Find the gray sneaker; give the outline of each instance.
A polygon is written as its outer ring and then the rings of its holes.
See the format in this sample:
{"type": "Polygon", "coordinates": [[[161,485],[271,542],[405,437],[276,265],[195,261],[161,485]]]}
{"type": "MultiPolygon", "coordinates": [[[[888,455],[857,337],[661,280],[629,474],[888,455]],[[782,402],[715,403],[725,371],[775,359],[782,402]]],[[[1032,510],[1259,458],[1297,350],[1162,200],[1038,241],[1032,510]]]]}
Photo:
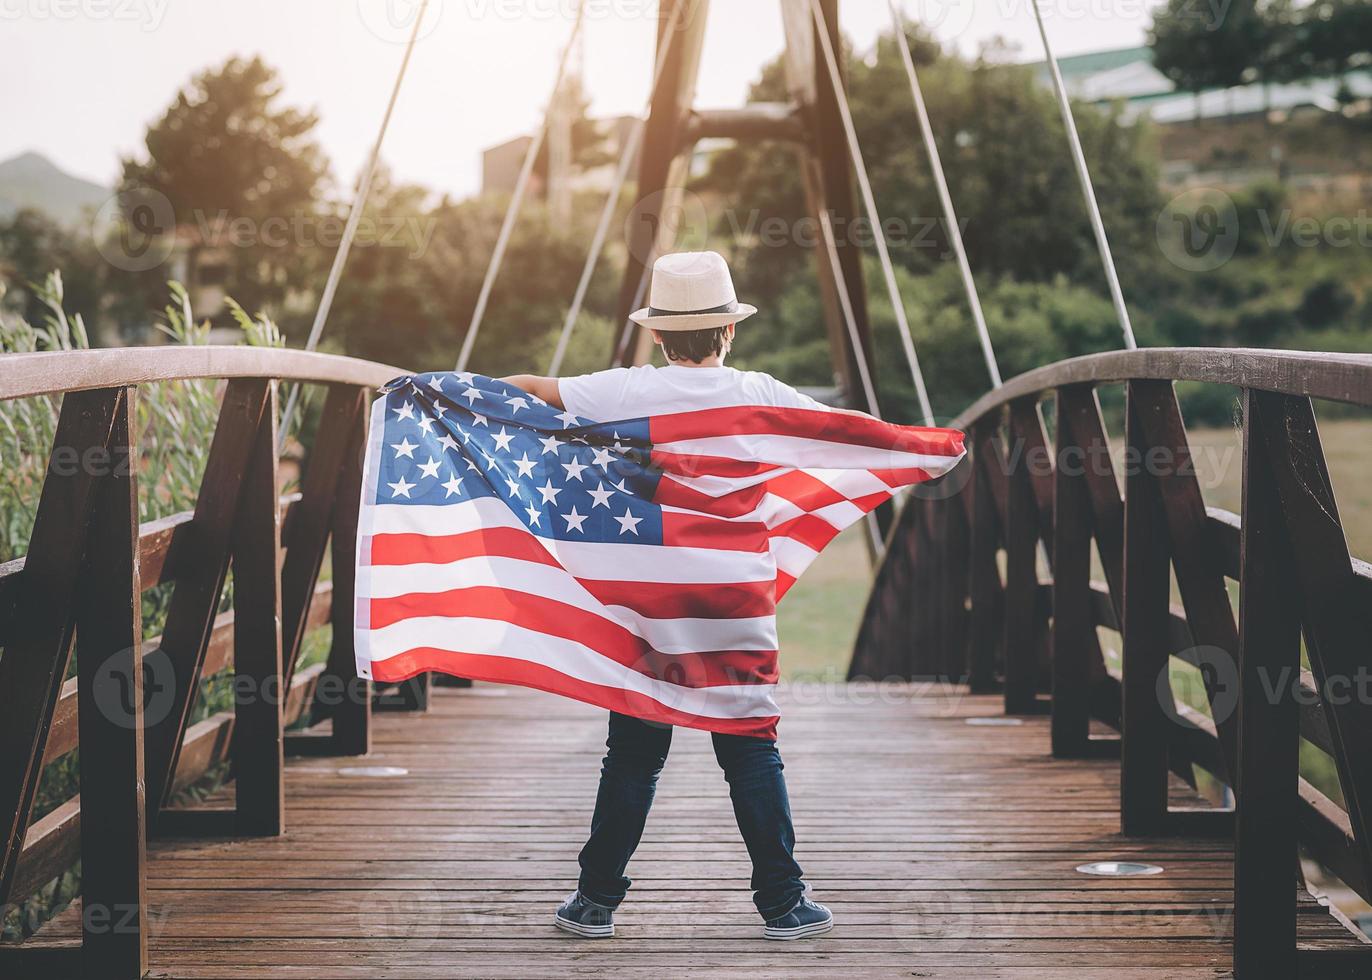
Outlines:
{"type": "Polygon", "coordinates": [[[557,928],[569,933],[585,938],[608,938],[614,936],[613,909],[593,902],[583,896],[578,890],[570,895],[558,909],[556,913],[554,923],[557,928]]]}
{"type": "Polygon", "coordinates": [[[828,908],[812,901],[807,897],[803,897],[798,905],[785,915],[766,921],[764,928],[764,938],[771,940],[795,940],[828,932],[833,926],[833,916],[828,908]]]}

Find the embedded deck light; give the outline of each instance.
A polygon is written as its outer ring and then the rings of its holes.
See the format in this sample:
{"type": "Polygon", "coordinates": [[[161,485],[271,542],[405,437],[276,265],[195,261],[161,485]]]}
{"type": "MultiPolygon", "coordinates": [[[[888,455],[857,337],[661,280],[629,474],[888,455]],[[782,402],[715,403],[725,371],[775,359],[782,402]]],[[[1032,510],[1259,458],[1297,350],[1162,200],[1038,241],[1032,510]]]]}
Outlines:
{"type": "Polygon", "coordinates": [[[997,716],[978,716],[964,719],[965,724],[972,726],[995,727],[1006,727],[1019,726],[1023,724],[1023,719],[1013,717],[997,716]]]}
{"type": "Polygon", "coordinates": [[[404,776],[409,774],[409,770],[401,767],[383,766],[353,766],[349,767],[340,767],[337,771],[338,775],[349,777],[358,777],[381,778],[404,776]]]}
{"type": "Polygon", "coordinates": [[[1075,870],[1080,873],[1097,876],[1120,877],[1146,876],[1160,874],[1165,870],[1159,866],[1145,863],[1124,861],[1103,861],[1079,865],[1075,870]]]}

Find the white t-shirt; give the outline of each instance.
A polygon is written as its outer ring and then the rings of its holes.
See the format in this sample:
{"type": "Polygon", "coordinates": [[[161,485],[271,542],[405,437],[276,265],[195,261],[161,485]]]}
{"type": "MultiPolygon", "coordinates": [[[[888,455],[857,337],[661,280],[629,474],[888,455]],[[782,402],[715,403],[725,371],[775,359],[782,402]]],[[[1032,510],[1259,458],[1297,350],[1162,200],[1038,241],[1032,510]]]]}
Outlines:
{"type": "Polygon", "coordinates": [[[745,372],[729,367],[642,366],[619,368],[559,380],[559,393],[568,412],[588,421],[603,422],[719,407],[749,405],[830,410],[823,404],[762,372],[745,372]]]}

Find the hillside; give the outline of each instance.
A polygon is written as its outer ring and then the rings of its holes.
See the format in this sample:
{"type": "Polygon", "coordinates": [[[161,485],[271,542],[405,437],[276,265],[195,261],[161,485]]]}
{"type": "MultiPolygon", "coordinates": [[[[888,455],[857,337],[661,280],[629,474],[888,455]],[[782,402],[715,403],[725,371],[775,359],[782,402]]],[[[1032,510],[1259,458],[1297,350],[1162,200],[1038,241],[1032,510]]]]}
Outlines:
{"type": "Polygon", "coordinates": [[[27,152],[0,163],[0,220],[6,219],[22,208],[33,208],[41,211],[60,224],[70,227],[87,220],[87,213],[97,208],[107,200],[111,193],[110,189],[66,173],[45,157],[35,152],[27,152]]]}

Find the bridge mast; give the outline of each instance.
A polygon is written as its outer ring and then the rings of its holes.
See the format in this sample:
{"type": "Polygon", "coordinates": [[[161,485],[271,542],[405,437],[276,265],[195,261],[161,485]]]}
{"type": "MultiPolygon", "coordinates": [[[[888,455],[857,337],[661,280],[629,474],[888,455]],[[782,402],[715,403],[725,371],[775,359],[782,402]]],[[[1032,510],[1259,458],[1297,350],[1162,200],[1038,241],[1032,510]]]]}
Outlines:
{"type": "MultiPolygon", "coordinates": [[[[740,109],[695,111],[692,104],[702,44],[708,0],[663,0],[659,16],[659,45],[671,44],[661,79],[651,101],[639,169],[637,203],[627,232],[628,257],[615,320],[625,328],[617,339],[611,363],[619,365],[645,363],[651,352],[646,333],[627,320],[628,314],[644,302],[647,269],[660,250],[670,248],[676,232],[671,220],[679,214],[686,161],[697,140],[708,137],[781,140],[792,143],[798,153],[809,212],[817,227],[825,220],[835,230],[833,255],[822,242],[815,247],[815,261],[835,372],[851,407],[876,412],[877,406],[869,321],[859,248],[845,232],[858,212],[838,101],[845,94],[835,92],[825,65],[817,56],[816,28],[806,0],[781,0],[786,43],[784,65],[792,102],[779,105],[751,105],[740,109]],[[676,7],[683,8],[670,38],[663,33],[676,7]]],[[[833,46],[840,46],[836,0],[820,0],[833,46]]]]}

